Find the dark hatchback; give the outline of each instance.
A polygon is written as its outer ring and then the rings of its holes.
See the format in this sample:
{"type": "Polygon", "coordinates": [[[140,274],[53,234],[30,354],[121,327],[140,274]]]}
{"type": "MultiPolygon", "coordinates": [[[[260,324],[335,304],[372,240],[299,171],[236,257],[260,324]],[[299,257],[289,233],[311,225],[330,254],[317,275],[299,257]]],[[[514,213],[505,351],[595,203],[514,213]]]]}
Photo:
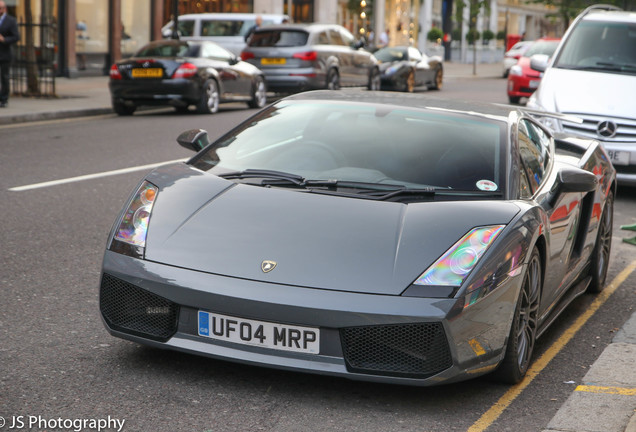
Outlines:
{"type": "Polygon", "coordinates": [[[171,105],[181,112],[187,112],[190,105],[194,105],[198,113],[209,114],[216,113],[221,102],[245,101],[251,108],[262,108],[266,103],[266,86],[263,74],[259,69],[239,59],[233,54],[213,42],[201,41],[162,40],[153,42],[143,47],[131,58],[120,61],[111,66],[109,87],[111,93],[113,110],[120,115],[131,115],[140,105],[171,105]]]}
{"type": "Polygon", "coordinates": [[[380,90],[380,74],[376,58],[369,52],[363,49],[363,43],[355,40],[354,36],[342,26],[329,24],[288,24],[275,26],[266,26],[255,31],[241,55],[242,59],[260,68],[265,76],[268,89],[279,92],[295,92],[313,89],[331,89],[336,90],[343,87],[365,86],[370,90],[380,90]]]}

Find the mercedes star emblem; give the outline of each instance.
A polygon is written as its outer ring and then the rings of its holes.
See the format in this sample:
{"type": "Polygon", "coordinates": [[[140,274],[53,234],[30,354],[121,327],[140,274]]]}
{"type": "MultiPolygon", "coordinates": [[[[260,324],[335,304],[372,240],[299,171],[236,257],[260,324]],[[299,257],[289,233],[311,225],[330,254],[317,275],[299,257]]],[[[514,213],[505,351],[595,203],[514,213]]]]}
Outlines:
{"type": "Polygon", "coordinates": [[[597,128],[597,132],[599,136],[606,138],[611,138],[615,136],[617,131],[617,124],[612,121],[606,120],[598,123],[597,128]]]}
{"type": "Polygon", "coordinates": [[[261,268],[264,273],[267,273],[272,271],[277,265],[276,261],[266,260],[261,263],[261,268]]]}

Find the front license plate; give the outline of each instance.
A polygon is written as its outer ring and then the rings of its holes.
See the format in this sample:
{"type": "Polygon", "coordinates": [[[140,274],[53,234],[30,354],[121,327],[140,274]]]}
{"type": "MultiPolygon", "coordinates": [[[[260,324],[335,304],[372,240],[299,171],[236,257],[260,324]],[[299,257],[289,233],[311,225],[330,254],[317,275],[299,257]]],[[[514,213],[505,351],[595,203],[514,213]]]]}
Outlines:
{"type": "Polygon", "coordinates": [[[161,68],[139,68],[137,69],[132,69],[131,74],[133,78],[161,78],[163,74],[161,68]]]}
{"type": "Polygon", "coordinates": [[[615,151],[609,150],[607,151],[610,157],[610,161],[611,161],[613,165],[629,165],[630,161],[630,153],[625,151],[615,151]]]}
{"type": "Polygon", "coordinates": [[[540,81],[538,80],[531,80],[529,83],[529,87],[533,89],[534,89],[538,88],[540,81]]]}
{"type": "Polygon", "coordinates": [[[284,58],[262,58],[261,60],[261,64],[264,65],[282,65],[286,64],[286,59],[284,58]]]}
{"type": "Polygon", "coordinates": [[[320,336],[319,329],[308,327],[294,326],[268,322],[252,320],[206,312],[198,311],[198,334],[205,337],[239,344],[257,346],[279,350],[315,354],[319,354],[320,336]]]}

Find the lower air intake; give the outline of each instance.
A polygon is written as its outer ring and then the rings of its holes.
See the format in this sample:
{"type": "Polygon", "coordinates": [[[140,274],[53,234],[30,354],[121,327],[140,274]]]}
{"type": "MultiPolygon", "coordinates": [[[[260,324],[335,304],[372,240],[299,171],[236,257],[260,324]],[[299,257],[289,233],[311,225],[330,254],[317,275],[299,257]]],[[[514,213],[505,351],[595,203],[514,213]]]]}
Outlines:
{"type": "Polygon", "coordinates": [[[385,325],[345,328],[340,331],[346,365],[350,372],[379,375],[425,378],[436,374],[452,366],[452,360],[446,337],[441,323],[419,323],[415,324],[385,325]]]}
{"type": "Polygon", "coordinates": [[[170,338],[176,332],[179,307],[174,303],[127,282],[103,273],[100,292],[100,310],[109,327],[118,331],[160,341],[164,341],[170,338]]]}

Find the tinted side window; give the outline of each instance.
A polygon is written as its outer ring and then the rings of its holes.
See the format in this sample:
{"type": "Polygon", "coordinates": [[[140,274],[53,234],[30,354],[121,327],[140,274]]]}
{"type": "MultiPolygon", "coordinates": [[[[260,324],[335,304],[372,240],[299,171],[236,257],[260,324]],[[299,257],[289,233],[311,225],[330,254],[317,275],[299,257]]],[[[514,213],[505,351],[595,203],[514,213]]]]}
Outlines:
{"type": "Polygon", "coordinates": [[[238,36],[240,32],[243,25],[243,21],[233,20],[201,20],[201,36],[238,36]]]}
{"type": "Polygon", "coordinates": [[[328,45],[330,42],[326,32],[322,31],[317,36],[316,40],[316,44],[323,45],[328,45]]]}
{"type": "Polygon", "coordinates": [[[181,36],[187,36],[185,37],[193,36],[194,28],[194,24],[195,24],[194,20],[183,20],[179,19],[178,24],[178,30],[181,36]]]}
{"type": "Polygon", "coordinates": [[[349,46],[353,46],[355,39],[353,35],[345,29],[344,28],[340,28],[340,33],[344,42],[344,45],[349,46]]]}
{"type": "Polygon", "coordinates": [[[332,29],[333,30],[329,30],[329,34],[331,41],[332,45],[338,45],[342,46],[347,45],[343,39],[340,33],[336,30],[332,29]]]}
{"type": "Polygon", "coordinates": [[[519,124],[518,130],[519,148],[521,158],[522,166],[533,194],[537,191],[543,180],[550,162],[549,155],[549,138],[542,130],[527,120],[522,120],[519,124]]]}

